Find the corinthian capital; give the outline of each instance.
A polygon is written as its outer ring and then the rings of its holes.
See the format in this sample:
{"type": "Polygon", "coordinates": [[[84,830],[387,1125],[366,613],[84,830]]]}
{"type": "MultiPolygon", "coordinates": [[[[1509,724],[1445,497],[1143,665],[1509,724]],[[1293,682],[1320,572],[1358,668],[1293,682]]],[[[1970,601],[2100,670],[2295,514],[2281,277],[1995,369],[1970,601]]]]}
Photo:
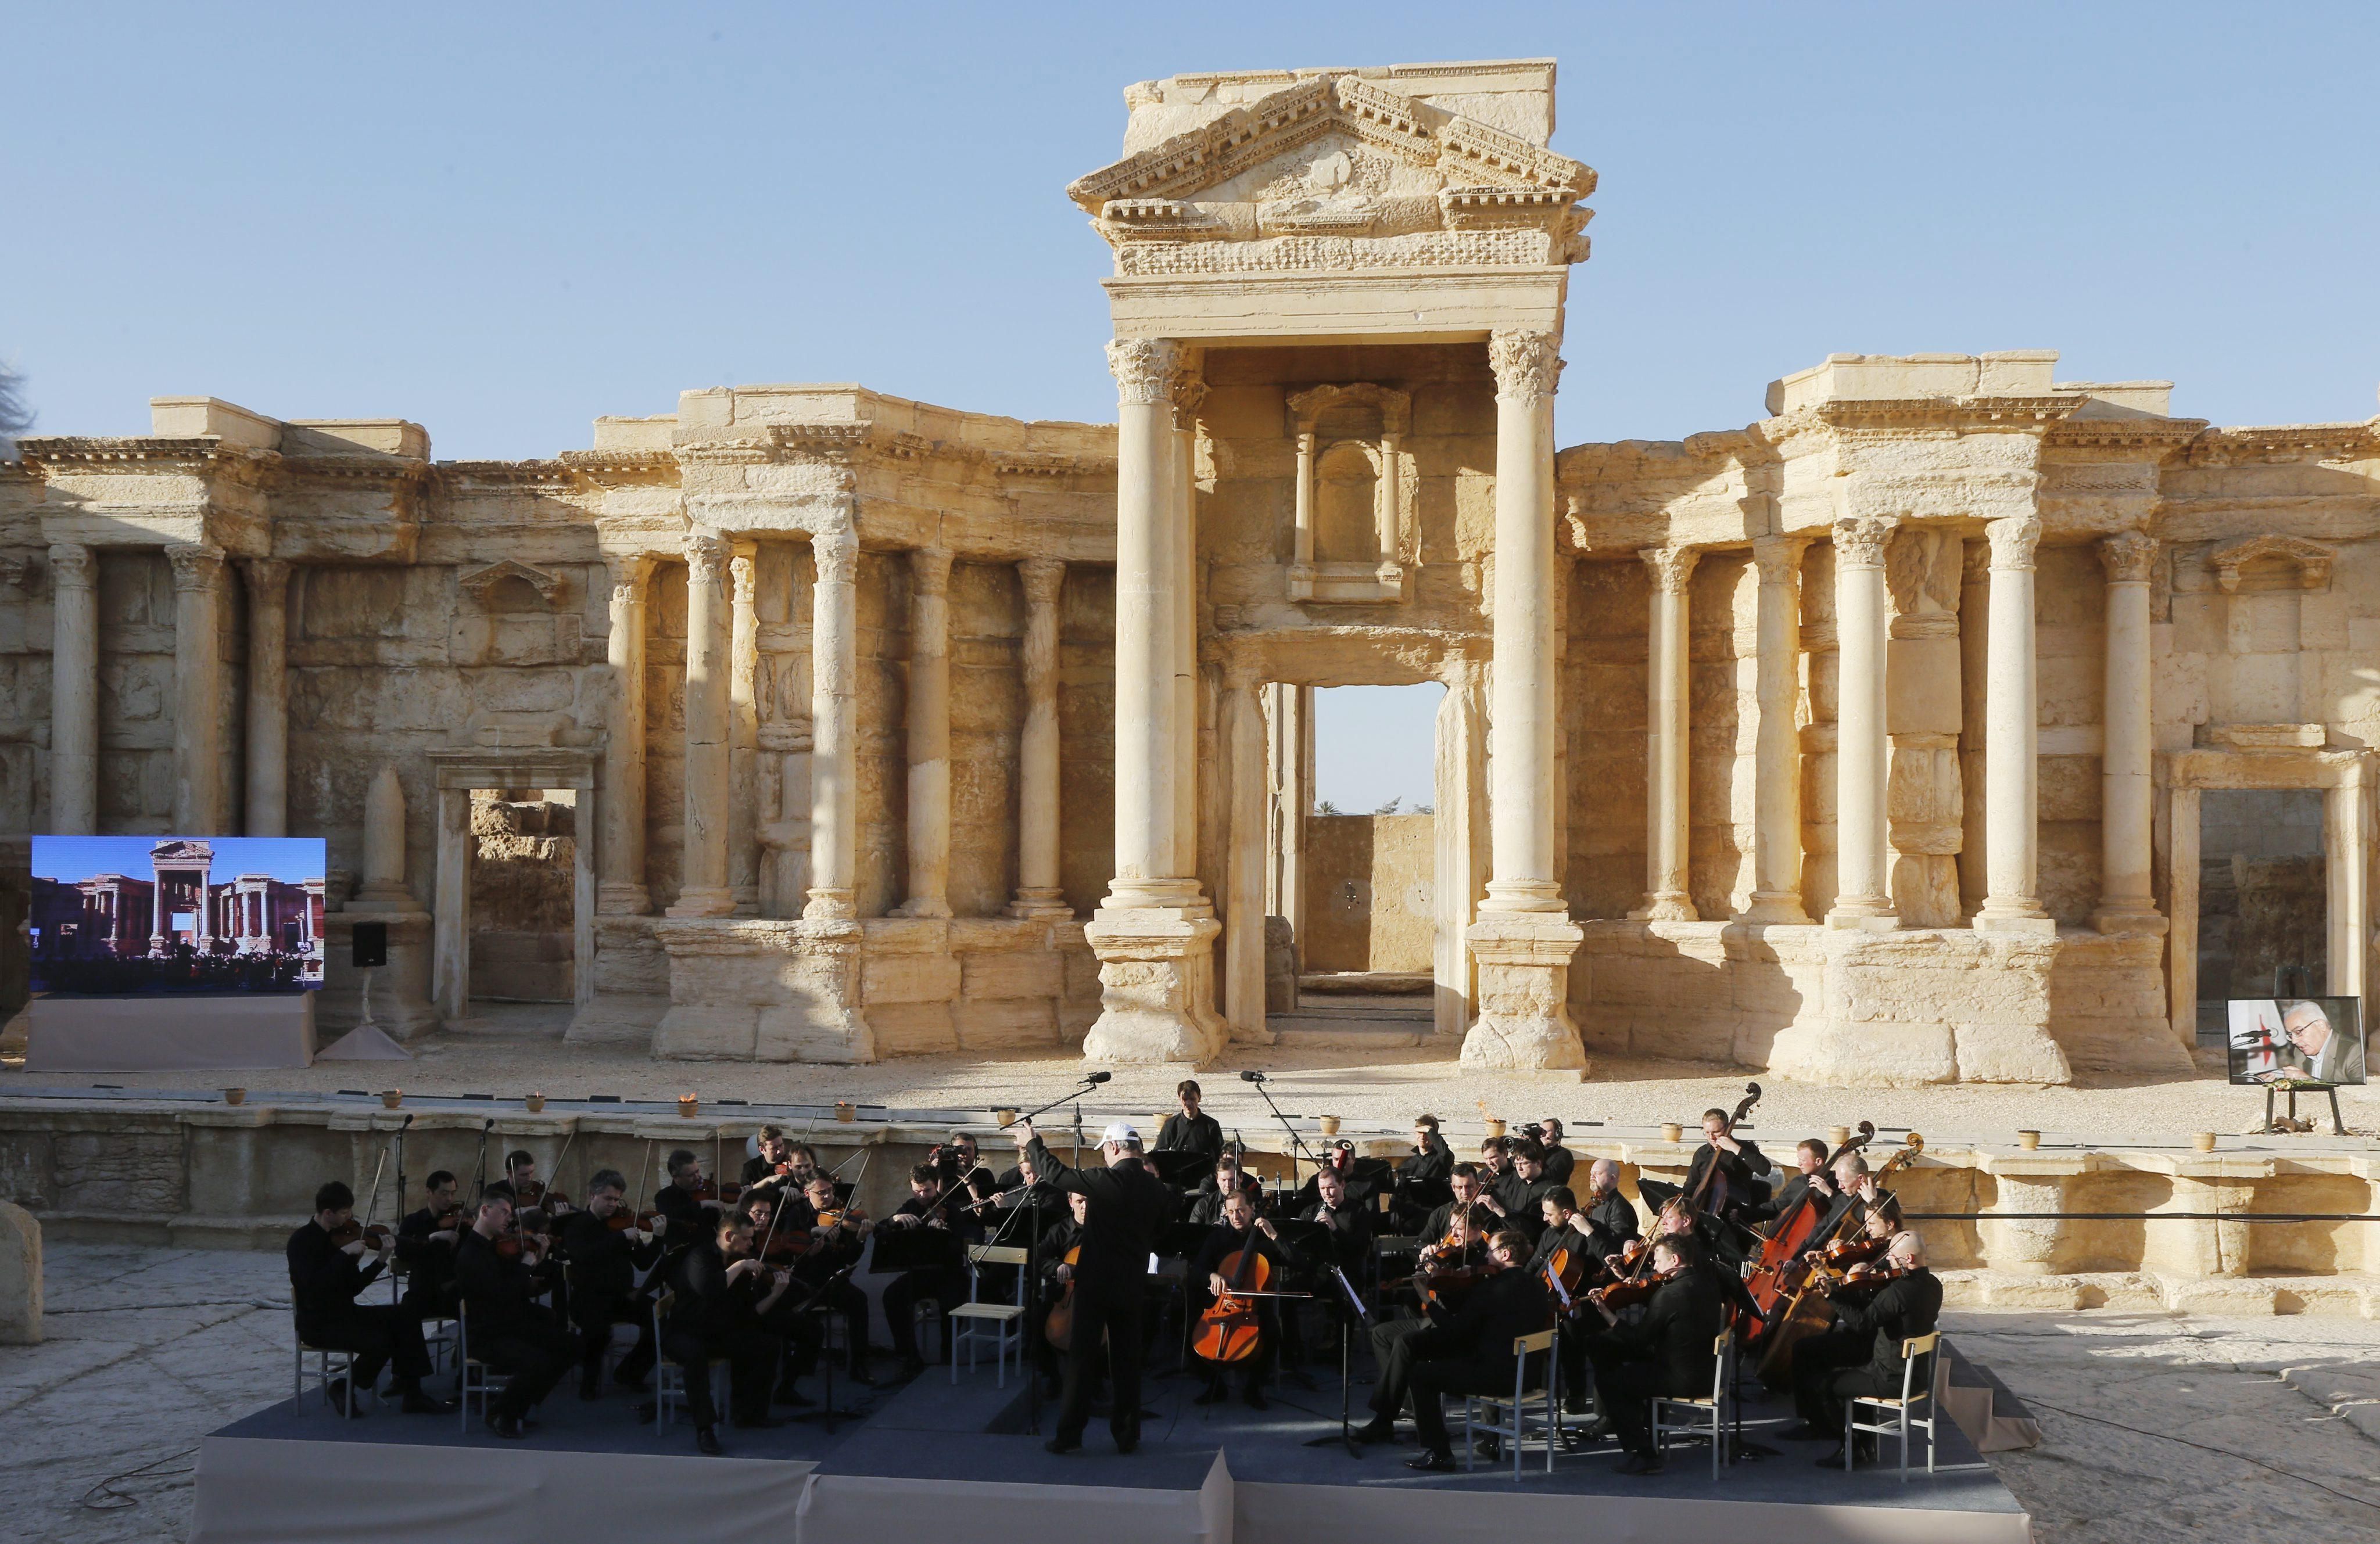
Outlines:
{"type": "Polygon", "coordinates": [[[174,574],[175,587],[180,592],[201,593],[212,592],[219,581],[226,556],[221,549],[200,544],[176,544],[166,547],[165,552],[174,574]]]}
{"type": "Polygon", "coordinates": [[[1699,549],[1690,548],[1663,547],[1640,549],[1639,556],[1648,566],[1655,587],[1663,594],[1679,595],[1685,592],[1700,556],[1699,549]]]}
{"type": "Polygon", "coordinates": [[[684,545],[691,583],[715,586],[726,581],[730,574],[734,549],[728,538],[716,531],[698,530],[686,536],[684,545]]]}
{"type": "Polygon", "coordinates": [[[1025,594],[1029,605],[1036,607],[1048,607],[1057,605],[1062,586],[1066,565],[1062,559],[1051,557],[1036,557],[1024,560],[1018,566],[1025,594]]]}
{"type": "Polygon", "coordinates": [[[2098,550],[2109,584],[2147,583],[2159,548],[2157,541],[2142,531],[2132,530],[2110,536],[2098,543],[2098,550]]]}
{"type": "Polygon", "coordinates": [[[1769,536],[1755,538],[1751,548],[1760,581],[1765,584],[1790,584],[1797,577],[1807,538],[1797,536],[1769,536]]]}
{"type": "Polygon", "coordinates": [[[2027,515],[2004,518],[1993,521],[1986,526],[1985,535],[1990,547],[1992,570],[1997,571],[2019,571],[2034,569],[2035,551],[2042,531],[2038,518],[2027,515]]]}
{"type": "Polygon", "coordinates": [[[1839,519],[1832,524],[1838,567],[1879,568],[1883,565],[1887,545],[1898,522],[1890,517],[1867,516],[1839,519]]]}
{"type": "Polygon", "coordinates": [[[610,573],[612,599],[614,606],[636,607],[643,605],[654,560],[649,553],[608,553],[605,561],[610,573]]]}
{"type": "Polygon", "coordinates": [[[1110,368],[1119,385],[1119,399],[1123,404],[1147,405],[1170,403],[1180,352],[1172,342],[1163,339],[1112,340],[1106,347],[1110,368]]]}
{"type": "Polygon", "coordinates": [[[812,554],[819,583],[852,584],[856,581],[858,546],[856,534],[848,530],[815,533],[812,539],[812,554]]]}
{"type": "Polygon", "coordinates": [[[53,588],[88,588],[94,581],[96,563],[92,549],[85,545],[60,543],[50,546],[48,552],[53,588]]]}
{"type": "Polygon", "coordinates": [[[1559,356],[1560,338],[1552,332],[1521,330],[1501,330],[1492,332],[1489,342],[1490,360],[1500,395],[1527,401],[1553,396],[1563,362],[1559,356]]]}

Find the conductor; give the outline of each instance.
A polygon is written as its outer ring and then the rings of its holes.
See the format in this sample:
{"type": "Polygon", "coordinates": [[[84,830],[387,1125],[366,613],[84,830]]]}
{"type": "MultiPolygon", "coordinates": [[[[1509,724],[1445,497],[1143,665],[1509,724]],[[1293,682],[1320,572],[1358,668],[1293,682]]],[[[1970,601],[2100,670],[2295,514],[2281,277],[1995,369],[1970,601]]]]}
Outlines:
{"type": "Polygon", "coordinates": [[[1097,1171],[1071,1168],[1054,1157],[1027,1119],[1016,1128],[1019,1149],[1055,1189],[1086,1197],[1080,1256],[1075,1277],[1075,1323],[1066,1361],[1060,1415],[1054,1435],[1045,1445],[1054,1454],[1080,1449],[1096,1375],[1093,1359],[1106,1342],[1112,1402],[1109,1423],[1119,1453],[1131,1454],[1138,1445],[1142,1363],[1144,1286],[1157,1227],[1169,1197],[1165,1185],[1141,1164],[1139,1134],[1129,1124],[1112,1123],[1104,1131],[1099,1150],[1107,1166],[1097,1171]]]}

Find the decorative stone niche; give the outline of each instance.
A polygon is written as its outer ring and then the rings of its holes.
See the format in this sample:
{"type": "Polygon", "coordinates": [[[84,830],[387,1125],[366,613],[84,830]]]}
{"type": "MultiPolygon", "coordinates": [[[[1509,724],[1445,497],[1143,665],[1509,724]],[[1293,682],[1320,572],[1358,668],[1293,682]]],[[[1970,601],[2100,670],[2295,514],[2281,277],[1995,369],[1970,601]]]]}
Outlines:
{"type": "Polygon", "coordinates": [[[465,665],[541,666],[579,664],[582,627],[579,616],[565,606],[566,583],[562,575],[514,560],[505,560],[460,573],[456,581],[463,604],[455,616],[454,658],[465,665]]]}
{"type": "Polygon", "coordinates": [[[1418,566],[1416,525],[1411,492],[1414,482],[1402,447],[1410,428],[1411,397],[1405,392],[1369,383],[1318,386],[1288,398],[1289,428],[1297,447],[1294,546],[1288,584],[1291,599],[1316,603],[1378,604],[1408,599],[1411,572],[1418,566]]]}

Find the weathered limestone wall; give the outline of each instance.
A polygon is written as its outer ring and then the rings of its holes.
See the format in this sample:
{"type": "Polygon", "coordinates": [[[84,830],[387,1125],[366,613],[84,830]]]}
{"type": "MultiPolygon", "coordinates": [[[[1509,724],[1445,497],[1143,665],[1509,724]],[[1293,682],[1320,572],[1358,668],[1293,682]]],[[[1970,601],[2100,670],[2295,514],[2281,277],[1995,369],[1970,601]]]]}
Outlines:
{"type": "Polygon", "coordinates": [[[2106,670],[2106,573],[2094,547],[2079,545],[2042,548],[2035,571],[2036,641],[2038,666],[2040,897],[2043,907],[2064,926],[2087,926],[2102,891],[2101,755],[2106,670]]]}
{"type": "MultiPolygon", "coordinates": [[[[1623,918],[1644,895],[1646,869],[1646,631],[1650,586],[1645,565],[1633,560],[1625,562],[1578,561],[1572,565],[1562,698],[1569,803],[1566,899],[1572,915],[1582,920],[1623,918]]],[[[1581,972],[1572,974],[1572,1003],[1582,996],[1581,972]]]]}
{"type": "Polygon", "coordinates": [[[1421,973],[1430,970],[1435,933],[1435,814],[1309,815],[1305,884],[1306,902],[1302,932],[1303,967],[1307,971],[1371,971],[1421,973]]]}
{"type": "MultiPolygon", "coordinates": [[[[1689,850],[1692,866],[1690,894],[1701,918],[1725,918],[1743,909],[1753,889],[1752,853],[1757,710],[1755,693],[1757,573],[1748,551],[1711,553],[1697,563],[1689,592],[1689,850]]],[[[1595,819],[1611,819],[1597,799],[1595,819]]]]}
{"type": "Polygon", "coordinates": [[[42,1232],[39,1223],[22,1206],[0,1200],[0,1345],[36,1345],[42,1339],[43,1282],[42,1264],[42,1232]]]}
{"type": "Polygon", "coordinates": [[[100,778],[98,813],[106,829],[150,834],[170,833],[173,814],[176,730],[175,650],[176,606],[172,570],[161,551],[103,555],[98,562],[100,778]]]}

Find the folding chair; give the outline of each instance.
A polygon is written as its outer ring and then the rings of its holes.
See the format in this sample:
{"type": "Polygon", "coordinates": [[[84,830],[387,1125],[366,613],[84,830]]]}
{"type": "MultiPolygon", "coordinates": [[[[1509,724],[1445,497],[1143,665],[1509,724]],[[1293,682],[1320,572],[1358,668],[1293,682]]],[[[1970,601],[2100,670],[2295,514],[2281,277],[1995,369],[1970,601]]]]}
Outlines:
{"type": "Polygon", "coordinates": [[[473,1357],[468,1348],[468,1305],[457,1301],[455,1343],[459,1431],[468,1432],[473,1394],[479,1395],[483,1419],[490,1414],[492,1397],[509,1383],[509,1376],[473,1357]]]}
{"type": "Polygon", "coordinates": [[[316,1358],[315,1383],[334,1408],[341,1408],[330,1396],[334,1370],[331,1358],[339,1358],[335,1375],[344,1381],[344,1416],[354,1416],[356,1392],[352,1376],[355,1354],[345,1350],[310,1345],[297,1330],[293,1309],[293,1337],[295,1347],[293,1373],[293,1401],[302,1401],[307,1388],[306,1360],[310,1355],[316,1358]]]}
{"type": "MultiPolygon", "coordinates": [[[[657,1429],[672,1425],[679,1409],[687,1403],[684,1369],[665,1355],[659,1356],[655,1365],[654,1381],[657,1429]]],[[[724,1408],[728,1401],[720,1382],[730,1364],[725,1357],[712,1357],[707,1362],[714,1411],[724,1408]]],[[[655,1299],[652,1309],[654,1342],[658,1353],[662,1341],[662,1325],[674,1302],[674,1289],[666,1290],[655,1299]]]]}
{"type": "Polygon", "coordinates": [[[1707,1398],[1658,1394],[1650,1397],[1653,1436],[1657,1452],[1666,1452],[1669,1433],[1707,1431],[1712,1447],[1712,1478],[1718,1480],[1725,1454],[1724,1422],[1733,1357],[1732,1326],[1727,1327],[1714,1340],[1715,1369],[1711,1393],[1707,1398]],[[1690,1413],[1686,1421],[1665,1421],[1665,1411],[1678,1408],[1690,1413]]]}
{"type": "Polygon", "coordinates": [[[1926,1470],[1930,1477],[1936,1472],[1936,1427],[1938,1417],[1933,1398],[1934,1370],[1941,1332],[1902,1341],[1900,1349],[1904,1363],[1902,1389],[1900,1396],[1855,1395],[1849,1397],[1844,1466],[1847,1473],[1852,1466],[1857,1434],[1899,1435],[1900,1446],[1900,1478],[1905,1484],[1909,1478],[1911,1429],[1917,1426],[1925,1431],[1926,1470]],[[1858,1418],[1862,1406],[1874,1407],[1899,1419],[1887,1418],[1876,1424],[1862,1424],[1858,1418]],[[1916,1388],[1916,1371],[1920,1358],[1925,1360],[1927,1375],[1922,1392],[1916,1388]],[[1918,1404],[1924,1404],[1926,1417],[1919,1420],[1912,1413],[1918,1404]]]}
{"type": "Polygon", "coordinates": [[[1530,1403],[1543,1399],[1546,1470],[1550,1475],[1562,1428],[1560,1402],[1560,1357],[1554,1353],[1558,1331],[1551,1329],[1513,1340],[1514,1378],[1512,1394],[1466,1394],[1464,1421],[1465,1471],[1475,1469],[1476,1435],[1492,1434],[1510,1442],[1514,1480],[1521,1479],[1530,1403]],[[1510,1424],[1479,1418],[1484,1412],[1507,1411],[1510,1424]],[[1531,1388],[1529,1375],[1532,1357],[1541,1357],[1536,1386],[1531,1388]]]}
{"type": "Polygon", "coordinates": [[[959,1347],[965,1347],[968,1373],[974,1371],[977,1343],[992,1340],[995,1350],[996,1388],[1004,1388],[1005,1366],[1013,1347],[1023,1377],[1024,1269],[1029,1257],[1026,1249],[1017,1247],[976,1245],[967,1247],[968,1300],[951,1308],[949,1317],[953,1322],[950,1353],[952,1383],[956,1384],[959,1375],[959,1347]],[[980,1269],[987,1265],[1014,1267],[1016,1273],[1014,1302],[989,1303],[979,1300],[980,1269]]]}

